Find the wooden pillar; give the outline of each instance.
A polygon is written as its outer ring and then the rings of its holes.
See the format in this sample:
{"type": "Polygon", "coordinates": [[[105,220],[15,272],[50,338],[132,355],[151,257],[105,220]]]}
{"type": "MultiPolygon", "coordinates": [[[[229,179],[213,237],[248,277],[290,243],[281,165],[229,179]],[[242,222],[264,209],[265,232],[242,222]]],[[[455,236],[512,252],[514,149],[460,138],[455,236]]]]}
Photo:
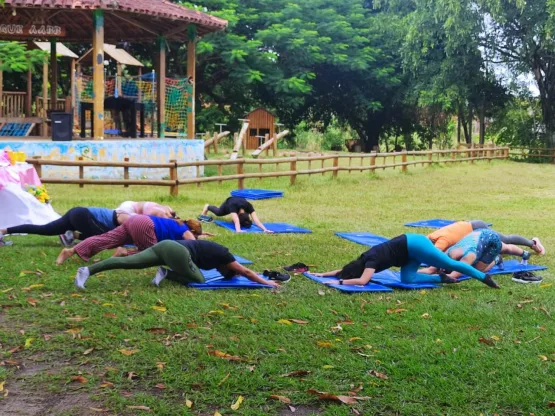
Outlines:
{"type": "Polygon", "coordinates": [[[165,118],[166,85],[166,39],[161,36],[158,39],[158,61],[157,59],[158,66],[157,70],[158,74],[157,81],[157,96],[158,118],[158,134],[159,138],[165,138],[165,131],[166,127],[165,118]]]}
{"type": "Polygon", "coordinates": [[[0,116],[1,118],[4,114],[3,97],[3,72],[4,71],[0,70],[0,116]]]}
{"type": "Polygon", "coordinates": [[[57,94],[58,76],[57,53],[57,38],[52,38],[50,42],[51,44],[50,64],[51,68],[51,79],[50,86],[51,84],[50,93],[50,110],[56,111],[57,101],[57,94]]]}
{"type": "Polygon", "coordinates": [[[117,77],[116,82],[116,86],[118,93],[118,97],[120,97],[123,95],[122,92],[122,64],[118,62],[117,65],[117,74],[116,72],[117,77]]]}
{"type": "Polygon", "coordinates": [[[104,136],[104,104],[105,88],[104,65],[104,14],[103,10],[97,9],[93,11],[93,25],[94,29],[93,38],[93,88],[94,92],[93,97],[93,109],[94,117],[91,121],[94,127],[94,131],[92,133],[92,137],[97,140],[103,140],[104,136]]]}
{"type": "Polygon", "coordinates": [[[138,68],[138,72],[139,84],[140,86],[138,90],[138,102],[141,103],[142,101],[142,67],[140,67],[138,68]]]}
{"type": "Polygon", "coordinates": [[[196,26],[191,25],[188,32],[189,38],[187,48],[187,76],[192,82],[192,96],[190,100],[190,109],[188,109],[187,129],[188,137],[192,139],[196,138],[195,125],[195,111],[196,89],[196,26]]]}
{"type": "MultiPolygon", "coordinates": [[[[49,73],[48,65],[45,61],[43,65],[42,102],[42,107],[41,111],[37,108],[37,116],[43,118],[43,122],[40,128],[40,133],[42,137],[46,137],[48,134],[47,129],[47,125],[45,121],[46,117],[46,113],[48,96],[48,71],[49,73]]],[[[38,99],[37,101],[37,105],[38,107],[38,99]]]]}
{"type": "Polygon", "coordinates": [[[31,117],[32,115],[32,72],[31,68],[29,68],[27,74],[27,88],[25,105],[26,105],[25,109],[25,113],[26,117],[31,117]]]}
{"type": "Polygon", "coordinates": [[[71,64],[71,71],[70,86],[71,92],[70,90],[71,104],[71,111],[72,111],[74,115],[76,111],[76,69],[77,71],[76,63],[76,59],[72,57],[71,64]]]}
{"type": "Polygon", "coordinates": [[[407,152],[405,151],[403,151],[402,158],[402,172],[407,172],[407,164],[406,166],[407,160],[407,152]]]}

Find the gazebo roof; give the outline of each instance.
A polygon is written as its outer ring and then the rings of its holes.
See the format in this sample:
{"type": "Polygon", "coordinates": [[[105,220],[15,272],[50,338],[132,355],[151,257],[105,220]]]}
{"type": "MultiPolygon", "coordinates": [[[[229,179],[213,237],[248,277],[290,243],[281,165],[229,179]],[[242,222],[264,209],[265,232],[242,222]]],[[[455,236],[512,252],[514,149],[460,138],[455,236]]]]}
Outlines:
{"type": "MultiPolygon", "coordinates": [[[[104,44],[104,54],[110,57],[117,62],[124,65],[131,66],[144,67],[144,65],[129,53],[123,49],[119,49],[114,45],[108,44],[104,44]]],[[[78,63],[86,63],[90,65],[92,64],[92,49],[89,49],[80,59],[79,57],[78,63]]]]}
{"type": "MultiPolygon", "coordinates": [[[[62,43],[58,42],[56,44],[56,53],[58,56],[77,59],[79,57],[62,43]]],[[[38,48],[42,50],[50,53],[51,49],[51,43],[49,42],[34,42],[34,43],[38,48]]]]}
{"type": "MultiPolygon", "coordinates": [[[[5,6],[0,9],[0,24],[28,25],[39,24],[57,25],[65,28],[66,36],[62,38],[66,41],[90,41],[93,32],[92,11],[96,9],[104,9],[105,39],[110,42],[123,41],[143,41],[152,40],[159,36],[165,36],[169,39],[187,40],[187,27],[192,24],[196,26],[196,31],[199,36],[212,32],[223,30],[227,25],[227,21],[201,12],[183,7],[165,0],[5,0],[5,6]],[[16,15],[11,15],[15,9],[16,15]]],[[[29,35],[18,37],[10,34],[9,39],[29,39],[29,35]]]]}

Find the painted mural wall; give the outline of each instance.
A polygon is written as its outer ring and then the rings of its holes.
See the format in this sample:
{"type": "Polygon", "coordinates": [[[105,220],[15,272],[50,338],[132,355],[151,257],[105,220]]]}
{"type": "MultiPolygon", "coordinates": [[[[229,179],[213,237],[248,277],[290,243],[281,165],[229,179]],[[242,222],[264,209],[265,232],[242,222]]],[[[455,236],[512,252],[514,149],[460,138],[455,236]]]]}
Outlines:
{"type": "MultiPolygon", "coordinates": [[[[49,141],[6,141],[0,142],[0,149],[25,152],[28,158],[39,156],[45,159],[74,161],[81,157],[88,161],[121,162],[127,157],[131,162],[148,163],[167,163],[171,160],[176,160],[180,162],[191,162],[204,160],[204,140],[182,140],[176,139],[160,140],[136,140],[107,140],[59,142],[49,141]]],[[[123,168],[91,167],[85,167],[84,172],[86,179],[123,179],[123,168]]],[[[42,171],[43,177],[73,179],[78,178],[79,167],[43,166],[42,171]]],[[[163,179],[169,177],[169,169],[157,169],[129,168],[130,179],[163,179]]],[[[196,167],[189,168],[179,168],[178,176],[180,179],[187,178],[192,178],[196,176],[196,167]]],[[[201,176],[204,173],[201,166],[201,176]]]]}

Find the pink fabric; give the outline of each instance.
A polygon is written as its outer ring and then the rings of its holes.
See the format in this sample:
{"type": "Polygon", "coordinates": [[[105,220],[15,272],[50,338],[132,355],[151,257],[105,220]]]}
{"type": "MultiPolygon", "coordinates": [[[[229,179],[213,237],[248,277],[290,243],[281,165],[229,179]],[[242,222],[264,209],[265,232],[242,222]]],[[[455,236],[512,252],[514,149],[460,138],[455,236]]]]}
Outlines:
{"type": "Polygon", "coordinates": [[[23,189],[28,185],[33,185],[38,186],[42,185],[39,177],[33,165],[24,163],[26,164],[18,164],[11,166],[0,166],[0,190],[4,188],[9,183],[19,184],[23,189]]]}

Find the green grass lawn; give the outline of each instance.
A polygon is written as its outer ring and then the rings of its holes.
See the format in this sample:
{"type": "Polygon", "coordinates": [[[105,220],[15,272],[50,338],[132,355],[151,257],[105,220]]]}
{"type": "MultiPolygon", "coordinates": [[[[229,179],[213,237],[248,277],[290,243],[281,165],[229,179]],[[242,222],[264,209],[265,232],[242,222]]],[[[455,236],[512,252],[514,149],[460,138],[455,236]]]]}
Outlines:
{"type": "MultiPolygon", "coordinates": [[[[474,281],[432,291],[395,292],[387,294],[345,295],[298,276],[278,291],[195,291],[165,281],[159,290],[149,285],[155,270],[107,272],[89,279],[86,292],[77,293],[73,285],[74,272],[82,264],[75,258],[58,267],[54,261],[61,248],[57,237],[15,236],[13,246],[0,248],[1,361],[0,380],[4,380],[0,414],[63,415],[108,414],[148,414],[167,415],[197,414],[286,415],[340,415],[363,414],[398,415],[551,415],[550,403],[555,401],[554,289],[552,271],[542,272],[544,285],[524,286],[512,282],[509,275],[497,278],[503,289],[496,291],[474,281]],[[308,393],[310,389],[346,396],[353,392],[369,399],[350,405],[321,400],[308,393]],[[288,397],[296,412],[270,395],[288,397]],[[228,359],[209,354],[217,350],[239,359],[228,359]],[[241,395],[244,399],[238,411],[230,407],[241,395]],[[282,377],[289,372],[305,371],[300,377],[282,377]],[[283,319],[303,320],[307,324],[283,323],[283,319]]],[[[416,230],[403,227],[404,222],[433,218],[487,220],[502,232],[541,238],[549,254],[532,261],[555,269],[554,166],[505,162],[479,163],[473,166],[410,168],[408,175],[392,170],[372,175],[342,172],[336,181],[327,176],[299,177],[296,186],[289,186],[289,179],[246,181],[246,186],[285,190],[285,198],[254,202],[262,221],[288,222],[314,230],[312,235],[236,235],[209,224],[206,229],[217,234],[216,239],[237,254],[253,260],[256,271],[302,261],[321,271],[337,268],[360,254],[366,248],[333,236],[335,231],[367,231],[388,237],[416,230]]],[[[182,217],[197,217],[205,202],[220,203],[237,183],[180,187],[180,197],[172,199],[165,188],[48,186],[55,207],[60,213],[74,206],[117,206],[122,200],[153,200],[171,204],[182,217]]]]}

